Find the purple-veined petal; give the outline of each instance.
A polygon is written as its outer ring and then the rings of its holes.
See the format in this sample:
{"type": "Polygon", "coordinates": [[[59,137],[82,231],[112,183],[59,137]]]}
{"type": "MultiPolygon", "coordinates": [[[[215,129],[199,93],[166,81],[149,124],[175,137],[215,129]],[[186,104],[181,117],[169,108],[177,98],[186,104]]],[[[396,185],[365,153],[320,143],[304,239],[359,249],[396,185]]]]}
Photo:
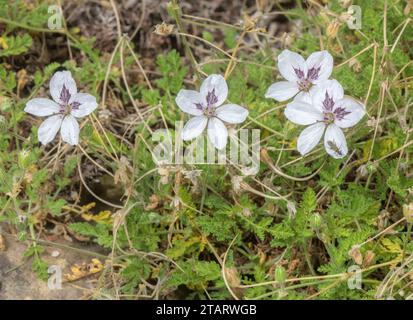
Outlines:
{"type": "Polygon", "coordinates": [[[203,113],[202,107],[204,106],[204,100],[202,96],[199,92],[193,90],[189,90],[181,89],[178,94],[175,100],[177,105],[182,111],[191,115],[198,116],[202,115],[203,113]]]}
{"type": "Polygon", "coordinates": [[[348,152],[347,144],[346,139],[342,130],[338,126],[334,124],[330,124],[327,128],[325,133],[324,140],[324,145],[326,150],[329,155],[336,159],[344,158],[348,152]]]}
{"type": "Polygon", "coordinates": [[[78,93],[71,97],[70,104],[72,108],[71,113],[74,117],[80,118],[88,115],[94,111],[97,107],[98,105],[95,97],[87,93],[78,93]]]}
{"type": "Polygon", "coordinates": [[[265,95],[266,98],[272,98],[276,100],[277,101],[285,101],[291,98],[296,95],[299,91],[298,83],[294,82],[286,81],[281,81],[273,84],[269,87],[265,95]]]}
{"type": "Polygon", "coordinates": [[[190,119],[185,125],[182,131],[182,139],[186,141],[186,140],[190,140],[197,137],[198,136],[203,132],[206,126],[208,121],[208,117],[201,115],[203,116],[196,116],[190,119]]]}
{"type": "Polygon", "coordinates": [[[205,79],[202,84],[200,89],[200,93],[202,97],[205,104],[206,105],[210,104],[216,107],[221,105],[227,98],[228,94],[228,87],[226,81],[222,75],[212,74],[205,79]]]}
{"type": "Polygon", "coordinates": [[[79,141],[79,134],[80,130],[79,125],[76,119],[76,118],[71,115],[66,115],[68,116],[65,116],[62,122],[61,130],[61,134],[62,140],[71,145],[77,145],[79,141]]]}
{"type": "Polygon", "coordinates": [[[24,110],[25,112],[39,117],[48,116],[59,113],[60,109],[59,105],[55,102],[52,100],[45,98],[34,98],[36,99],[32,99],[27,102],[24,110]]]}
{"type": "Polygon", "coordinates": [[[220,119],[214,117],[209,119],[207,133],[208,131],[208,137],[210,142],[215,148],[220,150],[226,147],[228,135],[228,131],[224,124],[220,119]]]}
{"type": "Polygon", "coordinates": [[[226,104],[216,109],[216,116],[220,119],[228,123],[235,124],[241,123],[244,122],[249,113],[248,110],[238,105],[234,104],[226,104]]]}
{"type": "Polygon", "coordinates": [[[304,155],[311,151],[319,142],[322,136],[325,129],[325,124],[321,122],[318,122],[308,127],[303,130],[298,138],[297,143],[297,150],[301,153],[299,154],[304,155]]]}
{"type": "Polygon", "coordinates": [[[334,123],[338,126],[342,128],[348,128],[353,126],[358,123],[365,114],[365,110],[364,105],[352,98],[348,97],[344,97],[344,98],[336,102],[334,112],[335,119],[334,123]]]}
{"type": "Polygon", "coordinates": [[[327,80],[317,85],[312,95],[313,105],[321,111],[328,111],[333,112],[335,102],[343,98],[344,94],[343,88],[338,81],[334,80],[327,80]]]}
{"type": "Polygon", "coordinates": [[[287,80],[292,82],[296,82],[302,78],[305,78],[307,71],[307,67],[304,58],[300,55],[296,53],[289,50],[284,50],[278,57],[278,69],[282,76],[287,80]]]}
{"type": "Polygon", "coordinates": [[[318,51],[313,53],[307,58],[306,63],[308,71],[307,72],[307,76],[311,82],[315,83],[319,83],[324,81],[328,79],[332,73],[333,67],[333,58],[330,53],[324,50],[325,51],[318,51]]]}
{"type": "Polygon", "coordinates": [[[45,145],[52,141],[55,137],[60,128],[62,123],[63,115],[59,114],[47,118],[47,119],[42,122],[38,129],[38,140],[44,145],[45,145]]]}
{"type": "Polygon", "coordinates": [[[72,76],[70,71],[59,71],[54,74],[50,81],[49,87],[51,96],[53,97],[53,100],[60,104],[67,104],[71,97],[77,93],[77,87],[75,81],[72,76]]]}
{"type": "Polygon", "coordinates": [[[323,114],[319,110],[315,108],[311,105],[307,103],[299,101],[294,101],[289,103],[286,108],[284,112],[286,117],[292,122],[299,125],[308,125],[313,124],[319,121],[323,121],[323,114]]]}

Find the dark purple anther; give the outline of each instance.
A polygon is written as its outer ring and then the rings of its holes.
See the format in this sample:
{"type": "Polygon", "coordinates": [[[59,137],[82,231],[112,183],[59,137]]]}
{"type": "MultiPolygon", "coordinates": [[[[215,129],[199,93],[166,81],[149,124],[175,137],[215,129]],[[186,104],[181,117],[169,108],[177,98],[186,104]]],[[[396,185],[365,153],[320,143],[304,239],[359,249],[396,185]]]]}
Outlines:
{"type": "Polygon", "coordinates": [[[200,110],[203,110],[203,105],[200,103],[195,103],[196,108],[200,110]]]}

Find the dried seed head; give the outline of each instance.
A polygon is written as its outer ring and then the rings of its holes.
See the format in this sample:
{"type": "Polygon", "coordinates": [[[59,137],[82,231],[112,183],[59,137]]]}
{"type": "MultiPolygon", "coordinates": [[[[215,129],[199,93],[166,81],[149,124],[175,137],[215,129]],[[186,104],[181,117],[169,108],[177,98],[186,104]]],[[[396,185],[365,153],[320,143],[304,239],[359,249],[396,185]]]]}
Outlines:
{"type": "Polygon", "coordinates": [[[167,23],[163,22],[162,23],[155,26],[154,34],[155,33],[161,36],[168,36],[173,33],[174,25],[170,24],[165,24],[167,23]]]}
{"type": "Polygon", "coordinates": [[[341,24],[339,20],[337,19],[333,19],[335,20],[331,21],[327,27],[327,36],[330,38],[334,38],[336,37],[339,30],[341,24]]]}
{"type": "Polygon", "coordinates": [[[349,66],[356,72],[360,72],[361,70],[361,66],[362,68],[360,61],[358,59],[354,58],[352,58],[349,62],[349,66]]]}
{"type": "Polygon", "coordinates": [[[360,251],[360,247],[358,245],[354,245],[347,254],[353,259],[356,264],[361,265],[363,262],[363,257],[360,251]]]}
{"type": "Polygon", "coordinates": [[[363,264],[363,268],[367,267],[371,265],[375,257],[375,253],[373,251],[369,250],[365,253],[363,264]]]}
{"type": "Polygon", "coordinates": [[[227,280],[230,287],[235,288],[239,287],[241,283],[238,274],[237,269],[234,267],[227,268],[226,266],[225,271],[225,275],[227,280]]]}

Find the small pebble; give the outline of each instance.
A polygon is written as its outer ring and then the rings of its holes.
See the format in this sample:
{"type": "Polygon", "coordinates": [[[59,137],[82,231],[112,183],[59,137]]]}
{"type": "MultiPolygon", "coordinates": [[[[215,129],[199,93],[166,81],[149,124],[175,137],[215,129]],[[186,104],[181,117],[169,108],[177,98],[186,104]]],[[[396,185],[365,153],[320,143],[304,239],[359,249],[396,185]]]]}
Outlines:
{"type": "Polygon", "coordinates": [[[56,250],[54,250],[51,254],[51,256],[55,258],[59,256],[60,254],[60,252],[56,250]]]}

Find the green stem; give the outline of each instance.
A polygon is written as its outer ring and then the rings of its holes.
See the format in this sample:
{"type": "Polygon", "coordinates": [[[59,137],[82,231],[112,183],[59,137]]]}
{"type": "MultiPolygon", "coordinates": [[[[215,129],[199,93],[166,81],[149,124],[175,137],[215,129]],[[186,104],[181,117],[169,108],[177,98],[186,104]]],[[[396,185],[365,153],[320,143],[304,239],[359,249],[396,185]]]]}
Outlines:
{"type": "Polygon", "coordinates": [[[308,250],[308,244],[306,240],[304,240],[302,246],[303,251],[304,253],[305,259],[311,274],[315,276],[316,274],[316,273],[312,265],[310,257],[308,250]]]}

